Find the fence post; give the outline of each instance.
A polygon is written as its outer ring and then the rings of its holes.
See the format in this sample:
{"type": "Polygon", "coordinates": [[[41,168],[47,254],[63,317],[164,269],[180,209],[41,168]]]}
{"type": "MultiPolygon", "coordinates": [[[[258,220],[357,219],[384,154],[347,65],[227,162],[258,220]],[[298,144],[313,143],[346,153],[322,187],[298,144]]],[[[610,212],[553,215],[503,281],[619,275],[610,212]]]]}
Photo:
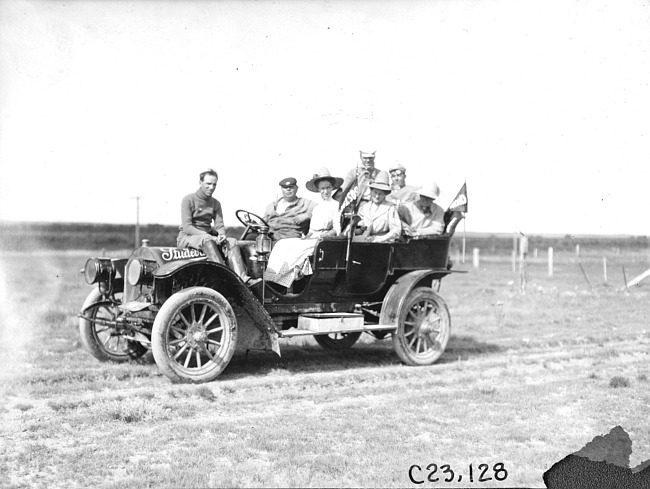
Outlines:
{"type": "Polygon", "coordinates": [[[607,283],[607,261],[606,257],[603,257],[603,273],[604,283],[607,283]]]}
{"type": "Polygon", "coordinates": [[[576,256],[579,260],[580,254],[580,245],[578,244],[576,244],[575,252],[576,254],[576,256]]]}
{"type": "Polygon", "coordinates": [[[479,267],[479,248],[473,248],[473,264],[474,268],[478,269],[479,267]]]}
{"type": "Polygon", "coordinates": [[[548,250],[548,274],[551,278],[553,275],[553,247],[549,247],[548,250]]]}
{"type": "Polygon", "coordinates": [[[514,249],[511,253],[511,264],[512,272],[515,273],[516,271],[516,252],[514,249]]]}
{"type": "Polygon", "coordinates": [[[520,238],[519,248],[520,254],[520,282],[521,294],[525,293],[526,285],[526,264],[528,252],[528,238],[524,236],[520,238]]]}
{"type": "Polygon", "coordinates": [[[520,238],[519,245],[519,259],[520,267],[519,265],[520,272],[522,271],[525,265],[524,261],[526,260],[528,252],[528,238],[524,236],[520,238]]]}

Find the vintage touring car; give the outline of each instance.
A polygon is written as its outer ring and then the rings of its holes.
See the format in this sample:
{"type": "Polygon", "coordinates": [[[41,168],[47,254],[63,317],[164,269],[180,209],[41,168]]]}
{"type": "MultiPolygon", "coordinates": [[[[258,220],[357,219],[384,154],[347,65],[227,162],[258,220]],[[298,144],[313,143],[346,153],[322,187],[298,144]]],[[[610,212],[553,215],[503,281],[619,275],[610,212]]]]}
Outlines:
{"type": "MultiPolygon", "coordinates": [[[[326,239],[319,241],[311,258],[313,273],[296,282],[290,290],[280,290],[264,280],[250,288],[226,265],[211,261],[199,250],[143,246],[134,250],[128,259],[90,258],[82,271],[87,282],[96,286],[87,297],[80,313],[80,333],[85,348],[99,360],[125,361],[141,356],[151,350],[160,371],[174,382],[205,382],[214,380],[227,366],[235,350],[268,350],[280,354],[279,339],[301,335],[312,335],[322,348],[337,350],[351,347],[364,332],[381,339],[391,336],[395,353],[407,365],[431,365],[445,350],[450,334],[450,315],[447,305],[438,293],[441,278],[451,273],[449,249],[454,230],[463,214],[447,211],[445,234],[420,239],[408,238],[392,243],[366,243],[347,238],[326,239]]],[[[255,214],[240,210],[235,214],[246,227],[239,242],[247,260],[250,276],[261,278],[271,247],[267,223],[255,214]]]]}

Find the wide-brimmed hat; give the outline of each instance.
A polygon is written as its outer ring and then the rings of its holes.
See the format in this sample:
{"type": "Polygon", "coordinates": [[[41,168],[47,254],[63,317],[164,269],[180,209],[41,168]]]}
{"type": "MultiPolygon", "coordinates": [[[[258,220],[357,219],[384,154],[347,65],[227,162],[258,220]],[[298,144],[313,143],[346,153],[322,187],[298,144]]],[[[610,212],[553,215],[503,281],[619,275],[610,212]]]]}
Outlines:
{"type": "Polygon", "coordinates": [[[313,178],[306,183],[306,188],[313,192],[319,192],[318,187],[319,182],[323,180],[327,180],[331,182],[334,190],[340,188],[343,182],[343,178],[335,177],[332,176],[327,168],[323,167],[318,170],[318,171],[313,177],[313,178]]]}
{"type": "Polygon", "coordinates": [[[369,149],[367,148],[365,149],[360,150],[360,155],[361,157],[370,158],[375,158],[376,149],[369,149]]]}
{"type": "Polygon", "coordinates": [[[369,185],[370,188],[384,191],[385,192],[390,193],[392,189],[390,182],[389,174],[385,171],[380,171],[375,178],[375,181],[369,185]]]}
{"type": "Polygon", "coordinates": [[[420,195],[423,195],[430,198],[434,200],[438,198],[440,194],[440,190],[436,182],[433,182],[416,192],[420,195]]]}

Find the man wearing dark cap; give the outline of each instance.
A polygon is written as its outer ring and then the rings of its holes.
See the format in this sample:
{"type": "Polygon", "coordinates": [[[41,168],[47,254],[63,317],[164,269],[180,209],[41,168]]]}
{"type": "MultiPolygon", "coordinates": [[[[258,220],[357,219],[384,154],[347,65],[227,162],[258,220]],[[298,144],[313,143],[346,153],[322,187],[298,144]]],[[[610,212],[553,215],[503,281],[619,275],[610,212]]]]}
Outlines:
{"type": "Polygon", "coordinates": [[[301,238],[308,230],[312,211],[316,204],[313,201],[297,196],[297,192],[298,188],[296,179],[292,177],[281,179],[279,183],[282,193],[282,197],[268,205],[265,214],[264,219],[269,225],[274,240],[289,238],[301,238]]]}

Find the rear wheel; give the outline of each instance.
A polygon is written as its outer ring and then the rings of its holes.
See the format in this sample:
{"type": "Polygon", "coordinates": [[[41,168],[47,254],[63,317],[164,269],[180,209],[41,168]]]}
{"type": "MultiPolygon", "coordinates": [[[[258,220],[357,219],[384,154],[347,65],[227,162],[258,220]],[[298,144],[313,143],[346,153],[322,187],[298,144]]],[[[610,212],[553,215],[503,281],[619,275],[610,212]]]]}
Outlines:
{"type": "Polygon", "coordinates": [[[357,342],[361,335],[361,332],[340,332],[336,333],[332,333],[325,335],[315,335],[314,338],[320,346],[327,350],[342,350],[350,348],[357,342]]]}
{"type": "Polygon", "coordinates": [[[445,349],[450,335],[451,321],[448,307],[442,298],[429,287],[420,287],[412,290],[407,297],[399,313],[399,321],[397,329],[393,336],[393,346],[401,361],[408,365],[431,365],[441,356],[445,349]]]}
{"type": "Polygon", "coordinates": [[[234,312],[227,300],[219,293],[211,289],[203,287],[193,287],[178,292],[165,302],[156,316],[152,332],[152,345],[153,355],[160,371],[174,382],[187,382],[198,383],[212,381],[225,369],[233,355],[237,340],[237,324],[234,312]]]}
{"type": "Polygon", "coordinates": [[[115,322],[120,313],[118,308],[122,300],[122,290],[115,291],[114,295],[115,301],[104,298],[97,287],[87,297],[82,307],[84,318],[79,319],[79,327],[81,339],[87,351],[96,358],[103,361],[123,362],[143,356],[149,350],[142,344],[127,338],[126,332],[118,329],[115,322]]]}

